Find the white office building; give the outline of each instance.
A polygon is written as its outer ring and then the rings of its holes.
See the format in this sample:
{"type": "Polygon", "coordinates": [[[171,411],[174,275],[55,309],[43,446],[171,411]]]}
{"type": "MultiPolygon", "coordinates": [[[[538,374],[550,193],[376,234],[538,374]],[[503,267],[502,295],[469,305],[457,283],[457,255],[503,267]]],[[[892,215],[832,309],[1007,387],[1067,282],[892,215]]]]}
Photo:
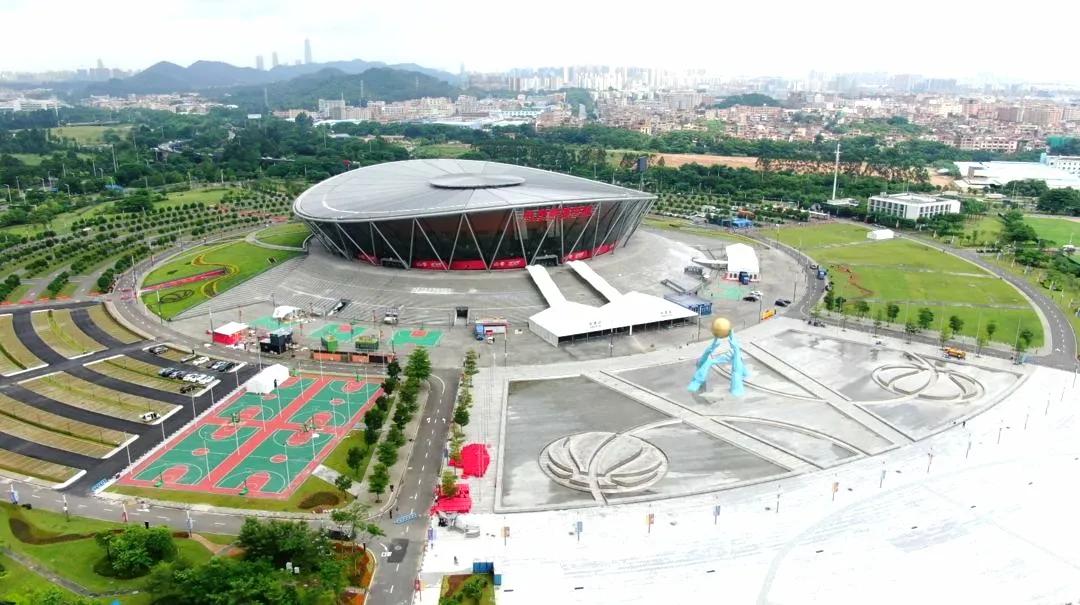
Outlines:
{"type": "Polygon", "coordinates": [[[869,213],[884,214],[913,221],[923,218],[928,218],[936,215],[945,214],[959,213],[961,206],[960,201],[931,195],[910,193],[884,194],[869,197],[868,208],[869,213]]]}
{"type": "Polygon", "coordinates": [[[1080,156],[1049,155],[1045,153],[1041,155],[1040,163],[1066,172],[1076,176],[1080,176],[1080,156]]]}

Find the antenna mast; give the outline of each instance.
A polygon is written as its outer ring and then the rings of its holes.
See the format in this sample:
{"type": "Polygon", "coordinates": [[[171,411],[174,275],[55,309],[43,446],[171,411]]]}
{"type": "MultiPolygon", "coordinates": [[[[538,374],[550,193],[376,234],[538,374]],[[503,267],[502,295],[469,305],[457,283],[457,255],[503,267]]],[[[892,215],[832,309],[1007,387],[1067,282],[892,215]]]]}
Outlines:
{"type": "Polygon", "coordinates": [[[840,144],[838,141],[835,154],[834,175],[832,190],[832,200],[835,201],[836,199],[837,189],[838,171],[840,155],[840,144]]]}

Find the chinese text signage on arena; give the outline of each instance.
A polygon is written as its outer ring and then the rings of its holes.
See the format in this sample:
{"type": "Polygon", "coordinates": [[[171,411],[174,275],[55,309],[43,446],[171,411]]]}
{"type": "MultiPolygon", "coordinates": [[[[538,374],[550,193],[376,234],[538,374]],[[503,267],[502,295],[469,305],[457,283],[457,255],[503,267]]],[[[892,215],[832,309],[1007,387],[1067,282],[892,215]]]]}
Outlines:
{"type": "Polygon", "coordinates": [[[592,206],[584,205],[579,206],[567,206],[559,208],[535,209],[529,209],[524,211],[523,216],[524,221],[529,223],[534,222],[544,222],[559,219],[571,219],[591,216],[593,210],[592,206]]]}

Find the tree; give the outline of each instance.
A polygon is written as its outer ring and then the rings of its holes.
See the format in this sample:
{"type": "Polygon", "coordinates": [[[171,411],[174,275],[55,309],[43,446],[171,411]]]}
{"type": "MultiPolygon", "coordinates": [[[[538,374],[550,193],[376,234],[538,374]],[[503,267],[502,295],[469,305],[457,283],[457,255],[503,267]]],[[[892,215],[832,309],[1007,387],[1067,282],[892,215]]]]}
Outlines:
{"type": "Polygon", "coordinates": [[[443,497],[450,498],[454,497],[457,493],[457,476],[453,469],[445,469],[442,474],[440,488],[441,486],[441,494],[443,497]]]}
{"type": "Polygon", "coordinates": [[[368,521],[370,506],[358,500],[355,500],[348,505],[331,511],[331,518],[341,529],[347,535],[351,537],[363,537],[364,541],[373,537],[386,535],[378,525],[368,521]]]}
{"type": "Polygon", "coordinates": [[[469,377],[478,373],[477,356],[478,357],[475,351],[470,349],[471,350],[466,351],[463,368],[464,373],[469,377]]]}
{"type": "Polygon", "coordinates": [[[1023,328],[1019,333],[1018,338],[1018,344],[1021,346],[1017,348],[1021,352],[1029,348],[1032,342],[1034,335],[1033,331],[1027,328],[1023,328]]]}
{"type": "Polygon", "coordinates": [[[905,324],[905,332],[909,337],[908,341],[910,342],[910,336],[917,335],[921,331],[920,327],[916,324],[910,321],[905,324]]]}
{"type": "Polygon", "coordinates": [[[395,377],[389,377],[381,383],[381,387],[383,391],[386,395],[390,395],[397,387],[399,383],[398,379],[395,377]]]}
{"type": "Polygon", "coordinates": [[[394,426],[403,429],[406,424],[411,420],[411,415],[408,406],[399,404],[394,410],[393,419],[394,426]]]}
{"type": "Polygon", "coordinates": [[[834,300],[834,310],[839,313],[843,314],[845,311],[843,306],[847,303],[847,299],[841,296],[837,296],[834,300]]]}
{"type": "Polygon", "coordinates": [[[348,491],[352,486],[353,482],[352,478],[345,474],[341,474],[335,479],[334,484],[342,493],[343,495],[348,493],[348,491]]]}
{"type": "Polygon", "coordinates": [[[424,381],[430,376],[431,370],[431,365],[429,356],[425,347],[418,347],[410,353],[405,369],[403,373],[406,377],[414,379],[418,381],[424,381]]]}
{"type": "Polygon", "coordinates": [[[388,469],[384,464],[378,463],[373,468],[368,478],[369,488],[369,492],[376,495],[376,502],[379,502],[379,496],[385,492],[390,480],[388,469]]]}
{"type": "Polygon", "coordinates": [[[15,603],[25,603],[25,605],[94,605],[98,602],[92,599],[83,597],[69,593],[56,586],[49,586],[42,589],[34,590],[25,596],[25,600],[16,600],[15,603]]]}
{"type": "Polygon", "coordinates": [[[121,578],[131,578],[143,575],[156,563],[174,558],[178,550],[168,528],[158,527],[148,529],[138,526],[127,528],[119,534],[101,532],[95,536],[95,541],[106,548],[106,561],[112,573],[121,578]]]}
{"type": "Polygon", "coordinates": [[[386,467],[392,467],[398,459],[397,447],[394,444],[387,440],[379,444],[376,451],[376,456],[380,464],[386,467]]]}
{"type": "Polygon", "coordinates": [[[939,338],[940,344],[944,347],[949,340],[951,339],[952,335],[951,329],[947,326],[943,326],[940,331],[939,338]]]}
{"type": "Polygon", "coordinates": [[[468,406],[459,406],[455,408],[453,416],[453,422],[461,426],[467,426],[470,420],[468,406]]]}
{"type": "Polygon", "coordinates": [[[892,303],[888,303],[886,307],[886,317],[890,323],[895,323],[901,309],[898,304],[892,303]]]}
{"type": "Polygon", "coordinates": [[[985,335],[979,334],[976,339],[977,346],[976,351],[978,353],[985,347],[987,343],[987,338],[985,335]]]}
{"type": "Polygon", "coordinates": [[[388,377],[392,378],[396,380],[401,372],[401,368],[399,363],[395,359],[388,364],[386,369],[388,377]]]}
{"type": "Polygon", "coordinates": [[[487,585],[487,581],[485,577],[477,575],[467,580],[461,587],[461,594],[477,602],[480,600],[487,585]]]}
{"type": "Polygon", "coordinates": [[[244,522],[237,540],[238,545],[246,550],[245,559],[255,561],[261,560],[268,562],[275,568],[283,568],[287,561],[304,568],[315,569],[322,558],[330,558],[330,547],[326,535],[320,531],[313,530],[304,522],[275,520],[262,521],[249,516],[244,522]]]}
{"type": "Polygon", "coordinates": [[[387,442],[391,443],[394,447],[399,448],[407,442],[404,432],[402,428],[396,425],[393,425],[387,434],[387,442]]]}
{"type": "Polygon", "coordinates": [[[919,327],[923,330],[929,329],[933,323],[934,319],[934,314],[929,308],[923,307],[918,310],[917,321],[919,327]]]}
{"type": "Polygon", "coordinates": [[[378,441],[379,435],[379,430],[367,427],[364,432],[364,440],[366,445],[370,447],[374,445],[378,441]]]}
{"type": "Polygon", "coordinates": [[[823,301],[827,311],[832,311],[835,303],[835,295],[832,290],[829,290],[825,293],[823,301]]]}
{"type": "Polygon", "coordinates": [[[376,431],[382,428],[386,417],[386,412],[376,404],[365,413],[364,420],[365,426],[369,429],[376,431]]]}
{"type": "Polygon", "coordinates": [[[949,327],[954,334],[959,334],[964,326],[964,322],[959,316],[955,315],[951,315],[948,320],[949,327]]]}
{"type": "Polygon", "coordinates": [[[870,305],[864,300],[858,300],[855,304],[855,308],[857,316],[863,318],[867,316],[870,310],[870,305]]]}
{"type": "Polygon", "coordinates": [[[358,479],[361,473],[362,467],[366,453],[364,448],[353,446],[347,451],[346,464],[353,472],[358,479]]]}
{"type": "Polygon", "coordinates": [[[985,327],[987,340],[992,340],[994,334],[997,330],[997,323],[993,320],[989,320],[985,327]]]}

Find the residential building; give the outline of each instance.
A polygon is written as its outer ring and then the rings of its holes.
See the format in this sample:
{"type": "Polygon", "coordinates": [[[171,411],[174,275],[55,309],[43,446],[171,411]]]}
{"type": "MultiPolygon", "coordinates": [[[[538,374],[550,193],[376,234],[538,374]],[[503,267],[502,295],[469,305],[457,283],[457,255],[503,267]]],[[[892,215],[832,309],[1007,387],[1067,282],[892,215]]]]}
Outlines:
{"type": "Polygon", "coordinates": [[[960,212],[960,201],[931,195],[910,193],[884,194],[869,197],[868,209],[870,213],[884,214],[913,221],[942,214],[954,214],[960,212]]]}
{"type": "Polygon", "coordinates": [[[958,147],[962,150],[975,151],[988,151],[1006,153],[1015,153],[1018,149],[1019,141],[1008,137],[984,135],[965,135],[960,138],[958,147]]]}

